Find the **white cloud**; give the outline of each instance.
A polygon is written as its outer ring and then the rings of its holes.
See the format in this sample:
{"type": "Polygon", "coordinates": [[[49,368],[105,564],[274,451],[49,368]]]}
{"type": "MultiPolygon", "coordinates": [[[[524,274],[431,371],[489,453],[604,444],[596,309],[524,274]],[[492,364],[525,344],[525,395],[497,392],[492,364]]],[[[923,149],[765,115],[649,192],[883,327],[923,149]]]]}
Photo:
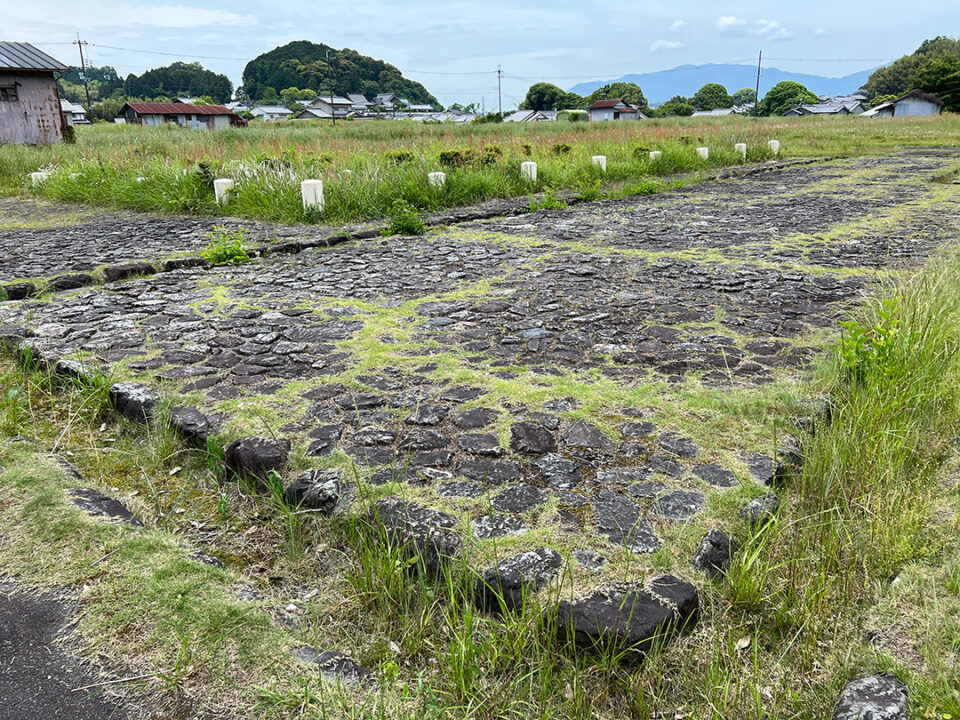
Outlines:
{"type": "Polygon", "coordinates": [[[770,41],[792,38],[793,34],[781,25],[779,21],[762,19],[751,21],[734,16],[720,16],[716,22],[716,27],[722,35],[759,37],[770,41]]]}
{"type": "Polygon", "coordinates": [[[676,20],[671,24],[669,28],[671,32],[675,32],[686,26],[686,22],[682,20],[676,20]]]}
{"type": "Polygon", "coordinates": [[[230,11],[205,9],[171,5],[154,5],[156,6],[115,7],[110,14],[110,22],[114,25],[147,25],[156,27],[175,28],[205,27],[226,25],[230,26],[251,25],[256,23],[256,18],[251,15],[241,15],[230,11]]]}
{"type": "Polygon", "coordinates": [[[721,31],[727,31],[741,27],[746,25],[746,20],[732,16],[723,16],[717,19],[716,24],[717,29],[721,31]]]}
{"type": "Polygon", "coordinates": [[[682,43],[677,41],[657,40],[652,43],[649,47],[649,52],[657,52],[661,50],[668,50],[677,49],[683,47],[682,43]]]}

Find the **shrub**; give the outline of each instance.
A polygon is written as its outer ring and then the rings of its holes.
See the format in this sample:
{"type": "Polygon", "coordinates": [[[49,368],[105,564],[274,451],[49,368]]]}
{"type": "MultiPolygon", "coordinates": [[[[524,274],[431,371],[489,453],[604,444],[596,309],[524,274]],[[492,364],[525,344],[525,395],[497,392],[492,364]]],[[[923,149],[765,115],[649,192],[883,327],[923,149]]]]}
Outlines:
{"type": "Polygon", "coordinates": [[[551,187],[547,187],[544,192],[541,198],[537,198],[531,197],[529,203],[529,211],[548,210],[557,210],[567,208],[567,203],[557,196],[557,191],[551,187]]]}
{"type": "Polygon", "coordinates": [[[387,154],[387,158],[391,165],[395,166],[399,166],[414,160],[414,156],[413,151],[402,149],[388,152],[387,154]]]}
{"type": "Polygon", "coordinates": [[[223,226],[215,226],[213,232],[206,234],[210,241],[201,254],[204,259],[213,265],[240,265],[251,260],[244,246],[245,237],[242,229],[232,230],[223,226]]]}
{"type": "Polygon", "coordinates": [[[566,143],[559,142],[552,145],[552,152],[557,156],[569,154],[572,150],[572,146],[566,143]]]}
{"type": "Polygon", "coordinates": [[[634,183],[629,183],[623,186],[622,192],[623,196],[654,194],[660,190],[660,184],[658,180],[650,178],[642,179],[634,183]]]}
{"type": "Polygon", "coordinates": [[[439,161],[440,165],[451,168],[458,167],[463,167],[471,164],[476,161],[476,154],[473,150],[465,149],[458,149],[454,149],[441,151],[439,155],[439,161]]]}
{"type": "Polygon", "coordinates": [[[495,165],[502,159],[503,153],[502,149],[498,146],[492,145],[484,148],[483,152],[478,161],[480,165],[486,166],[495,165]]]}
{"type": "Polygon", "coordinates": [[[405,200],[399,198],[394,200],[391,207],[389,224],[382,232],[383,236],[400,235],[423,235],[426,230],[426,226],[416,208],[405,200]]]}
{"type": "Polygon", "coordinates": [[[577,183],[577,197],[583,201],[590,202],[603,199],[606,196],[602,190],[602,180],[598,177],[592,177],[588,175],[584,175],[577,183]]]}

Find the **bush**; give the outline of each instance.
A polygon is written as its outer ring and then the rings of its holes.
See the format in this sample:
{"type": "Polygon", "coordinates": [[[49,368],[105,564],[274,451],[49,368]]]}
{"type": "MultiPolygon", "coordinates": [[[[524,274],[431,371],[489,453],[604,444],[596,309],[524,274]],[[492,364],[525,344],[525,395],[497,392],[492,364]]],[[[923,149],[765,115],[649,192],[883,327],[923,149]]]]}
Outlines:
{"type": "Polygon", "coordinates": [[[602,180],[598,177],[593,177],[586,175],[577,182],[577,195],[579,199],[587,202],[591,202],[603,199],[606,196],[602,190],[602,180]]]}
{"type": "Polygon", "coordinates": [[[660,184],[658,180],[650,178],[648,179],[643,179],[637,182],[626,184],[622,189],[623,196],[654,194],[658,192],[660,188],[660,184]]]}
{"type": "Polygon", "coordinates": [[[232,230],[223,226],[215,226],[213,232],[206,234],[210,241],[200,255],[212,265],[240,265],[251,260],[244,246],[245,237],[242,229],[232,230]]]}
{"type": "Polygon", "coordinates": [[[473,150],[465,149],[458,149],[454,149],[441,151],[439,155],[439,161],[440,165],[451,168],[462,167],[472,164],[476,161],[476,154],[473,150]]]}
{"type": "Polygon", "coordinates": [[[390,214],[390,224],[382,231],[383,236],[400,235],[423,235],[426,231],[426,226],[416,208],[405,200],[397,198],[392,204],[390,214]]]}
{"type": "Polygon", "coordinates": [[[558,197],[556,189],[549,187],[546,188],[542,197],[538,199],[531,196],[528,207],[530,211],[547,210],[557,210],[567,208],[567,203],[558,197]]]}
{"type": "Polygon", "coordinates": [[[552,145],[552,151],[555,155],[559,156],[564,155],[568,155],[572,150],[572,146],[566,143],[559,142],[552,145]]]}
{"type": "Polygon", "coordinates": [[[557,118],[558,121],[564,121],[573,123],[576,122],[587,122],[589,119],[589,113],[585,110],[575,109],[577,110],[564,110],[558,113],[557,118]]]}
{"type": "Polygon", "coordinates": [[[387,158],[391,165],[395,166],[399,166],[414,160],[414,155],[412,151],[402,149],[388,152],[387,154],[387,158]]]}

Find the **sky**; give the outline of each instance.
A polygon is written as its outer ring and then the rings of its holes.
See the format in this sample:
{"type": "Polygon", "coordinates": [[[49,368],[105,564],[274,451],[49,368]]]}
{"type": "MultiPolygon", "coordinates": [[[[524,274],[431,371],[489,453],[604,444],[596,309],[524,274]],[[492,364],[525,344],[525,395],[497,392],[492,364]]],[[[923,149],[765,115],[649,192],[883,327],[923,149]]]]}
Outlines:
{"type": "Polygon", "coordinates": [[[32,0],[15,4],[6,0],[0,40],[30,42],[64,62],[78,65],[77,32],[85,42],[88,63],[114,66],[122,77],[180,60],[197,61],[239,84],[246,61],[294,39],[321,42],[336,48],[348,47],[396,66],[408,77],[421,82],[443,103],[483,101],[488,110],[496,108],[498,65],[503,69],[503,108],[517,106],[531,83],[546,80],[567,89],[581,81],[613,79],[622,75],[669,69],[679,65],[734,62],[753,63],[762,49],[766,66],[837,77],[880,65],[912,51],[927,37],[960,32],[960,3],[955,0],[814,0],[783,2],[772,0],[639,2],[628,0],[485,0],[481,2],[418,0],[313,0],[234,0],[230,3],[180,0],[32,0]]]}

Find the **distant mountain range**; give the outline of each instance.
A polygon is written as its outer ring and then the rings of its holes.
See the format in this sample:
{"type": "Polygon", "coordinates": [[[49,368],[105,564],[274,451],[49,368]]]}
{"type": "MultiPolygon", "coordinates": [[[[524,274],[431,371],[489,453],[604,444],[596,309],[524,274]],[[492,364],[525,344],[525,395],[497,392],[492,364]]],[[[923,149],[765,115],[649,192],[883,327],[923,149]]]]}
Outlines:
{"type": "MultiPolygon", "coordinates": [[[[636,83],[641,87],[650,105],[661,103],[676,95],[690,97],[706,83],[715,82],[724,85],[731,94],[742,88],[756,86],[756,66],[733,64],[707,64],[703,65],[684,65],[669,70],[640,74],[630,74],[611,80],[602,80],[580,83],[569,89],[573,92],[585,96],[608,83],[619,81],[636,83]]],[[[761,97],[772,87],[778,83],[787,80],[799,82],[815,94],[831,96],[853,92],[865,84],[873,69],[861,71],[840,78],[789,72],[770,67],[762,67],[760,83],[761,97]]]]}

